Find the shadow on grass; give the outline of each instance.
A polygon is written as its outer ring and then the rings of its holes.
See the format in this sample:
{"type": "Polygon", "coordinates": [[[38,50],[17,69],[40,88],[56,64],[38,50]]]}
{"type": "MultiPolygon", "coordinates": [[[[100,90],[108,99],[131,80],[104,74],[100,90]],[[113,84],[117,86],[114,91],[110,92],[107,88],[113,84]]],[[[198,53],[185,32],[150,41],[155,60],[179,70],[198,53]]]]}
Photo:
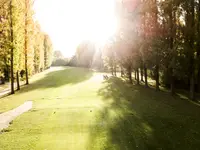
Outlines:
{"type": "Polygon", "coordinates": [[[154,90],[145,88],[141,86],[135,86],[129,85],[117,78],[110,78],[99,91],[98,94],[102,97],[106,104],[104,108],[100,111],[96,117],[96,125],[91,128],[90,140],[88,144],[88,149],[106,149],[133,150],[137,149],[141,150],[150,149],[154,150],[157,149],[182,149],[189,150],[198,149],[200,146],[200,108],[180,99],[176,99],[172,97],[167,93],[161,92],[155,92],[154,90]]]}
{"type": "Polygon", "coordinates": [[[55,88],[61,87],[61,86],[69,84],[76,84],[87,80],[91,78],[93,74],[93,72],[87,69],[81,68],[67,68],[67,67],[61,70],[53,71],[46,74],[44,78],[41,78],[41,79],[34,82],[29,86],[24,87],[20,92],[20,93],[29,91],[37,89],[55,88]]]}

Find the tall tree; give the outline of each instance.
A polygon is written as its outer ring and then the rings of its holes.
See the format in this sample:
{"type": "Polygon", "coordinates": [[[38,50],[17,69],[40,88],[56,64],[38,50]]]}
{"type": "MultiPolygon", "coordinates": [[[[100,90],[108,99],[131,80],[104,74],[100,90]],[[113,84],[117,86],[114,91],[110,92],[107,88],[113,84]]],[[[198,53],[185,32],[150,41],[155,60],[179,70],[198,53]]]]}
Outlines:
{"type": "MultiPolygon", "coordinates": [[[[1,76],[5,77],[6,81],[10,81],[8,80],[11,79],[11,93],[14,93],[14,78],[17,77],[19,72],[23,73],[24,72],[26,76],[26,83],[29,84],[28,76],[33,74],[34,72],[38,72],[43,70],[44,66],[44,35],[38,26],[37,22],[34,21],[33,16],[33,5],[32,0],[11,0],[7,1],[0,1],[0,58],[0,72],[1,76]]],[[[52,43],[48,42],[47,46],[51,47],[48,51],[48,67],[51,63],[52,54],[52,43]]],[[[18,85],[18,89],[20,89],[18,80],[17,79],[18,85]]]]}
{"type": "Polygon", "coordinates": [[[14,46],[13,48],[14,42],[13,44],[14,39],[13,30],[13,9],[12,0],[10,0],[10,6],[9,4],[10,14],[10,58],[11,66],[10,68],[11,72],[10,70],[11,74],[11,94],[14,94],[15,93],[14,88],[14,46]]]}
{"type": "Polygon", "coordinates": [[[52,62],[53,49],[52,44],[50,37],[46,34],[44,34],[44,68],[47,69],[51,66],[52,62]]]}
{"type": "Polygon", "coordinates": [[[24,26],[25,34],[24,47],[25,61],[25,67],[26,81],[27,86],[29,84],[28,69],[28,49],[27,51],[28,47],[28,14],[29,4],[29,0],[25,0],[25,13],[24,11],[25,17],[25,28],[24,26]]]}
{"type": "Polygon", "coordinates": [[[81,43],[80,43],[77,48],[76,51],[77,62],[79,66],[83,67],[87,67],[87,68],[91,67],[93,62],[96,48],[95,47],[94,43],[89,41],[85,41],[81,43]]]}
{"type": "Polygon", "coordinates": [[[9,12],[9,5],[10,3],[6,2],[8,3],[1,3],[0,12],[0,68],[3,75],[6,81],[9,81],[10,77],[10,59],[10,40],[9,19],[10,17],[9,12]]]}
{"type": "Polygon", "coordinates": [[[197,21],[196,19],[197,25],[196,24],[197,29],[197,42],[196,46],[197,52],[197,58],[198,62],[197,75],[198,89],[199,94],[200,92],[200,0],[198,0],[197,3],[197,9],[196,7],[197,11],[196,10],[197,14],[197,21]]]}

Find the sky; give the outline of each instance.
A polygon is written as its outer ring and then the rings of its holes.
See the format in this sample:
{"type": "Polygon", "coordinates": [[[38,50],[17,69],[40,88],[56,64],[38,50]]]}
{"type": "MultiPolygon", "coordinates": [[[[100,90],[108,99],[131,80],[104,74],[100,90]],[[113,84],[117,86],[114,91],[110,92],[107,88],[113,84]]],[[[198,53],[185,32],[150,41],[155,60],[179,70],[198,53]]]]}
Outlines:
{"type": "Polygon", "coordinates": [[[91,40],[98,44],[104,43],[109,37],[113,35],[117,27],[117,21],[114,12],[114,0],[36,0],[34,6],[35,13],[35,17],[39,22],[43,31],[49,34],[54,46],[54,50],[60,50],[65,57],[70,57],[75,54],[76,46],[83,40],[91,40]]]}

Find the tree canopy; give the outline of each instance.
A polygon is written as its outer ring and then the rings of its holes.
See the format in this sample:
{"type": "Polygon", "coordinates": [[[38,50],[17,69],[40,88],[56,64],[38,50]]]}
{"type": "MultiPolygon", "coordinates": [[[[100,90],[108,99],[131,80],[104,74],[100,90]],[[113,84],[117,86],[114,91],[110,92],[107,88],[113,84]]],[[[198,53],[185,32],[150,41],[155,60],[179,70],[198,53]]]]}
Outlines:
{"type": "Polygon", "coordinates": [[[1,1],[0,6],[0,65],[0,73],[7,81],[11,80],[11,89],[12,87],[11,93],[14,93],[14,84],[16,76],[16,72],[24,70],[26,77],[26,82],[28,85],[28,76],[39,72],[45,69],[50,67],[52,59],[52,44],[50,39],[48,35],[42,32],[39,23],[34,20],[33,17],[34,12],[33,9],[33,0],[10,0],[8,1],[1,1]]]}

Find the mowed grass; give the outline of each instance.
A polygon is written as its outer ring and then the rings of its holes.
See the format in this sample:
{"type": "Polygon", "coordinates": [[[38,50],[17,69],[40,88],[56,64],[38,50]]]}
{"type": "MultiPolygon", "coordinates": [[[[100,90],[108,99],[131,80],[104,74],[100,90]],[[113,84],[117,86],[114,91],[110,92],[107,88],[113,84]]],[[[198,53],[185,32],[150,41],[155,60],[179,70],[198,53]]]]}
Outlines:
{"type": "Polygon", "coordinates": [[[0,150],[92,150],[144,150],[151,149],[166,150],[171,149],[198,150],[200,147],[200,107],[177,97],[171,97],[168,93],[160,92],[156,92],[151,89],[147,89],[142,86],[129,85],[119,78],[111,78],[107,81],[103,81],[102,74],[93,72],[86,69],[76,68],[55,68],[50,71],[36,76],[32,84],[23,88],[20,92],[15,95],[0,99],[0,112],[3,112],[19,105],[28,99],[34,101],[34,108],[30,111],[17,118],[7,130],[0,135],[0,150]]]}

